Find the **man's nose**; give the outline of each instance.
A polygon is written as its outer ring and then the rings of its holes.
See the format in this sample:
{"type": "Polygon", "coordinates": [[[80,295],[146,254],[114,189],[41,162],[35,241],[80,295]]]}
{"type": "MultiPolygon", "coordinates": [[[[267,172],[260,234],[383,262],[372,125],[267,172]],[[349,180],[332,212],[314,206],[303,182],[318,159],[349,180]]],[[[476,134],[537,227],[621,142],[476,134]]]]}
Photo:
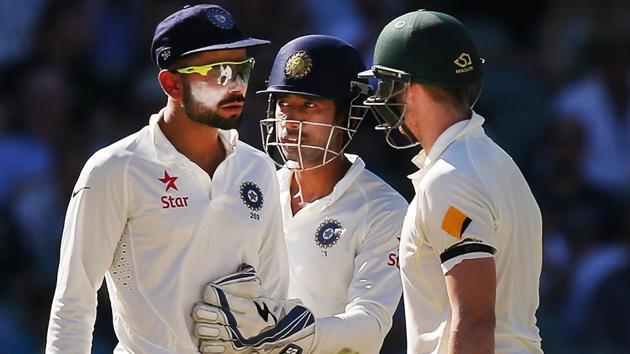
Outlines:
{"type": "Polygon", "coordinates": [[[300,133],[300,121],[288,120],[286,116],[283,116],[278,123],[279,132],[282,136],[286,138],[286,137],[297,138],[300,133]]]}
{"type": "Polygon", "coordinates": [[[301,125],[301,121],[294,115],[290,114],[284,114],[282,122],[282,126],[288,131],[297,131],[301,125]]]}
{"type": "Polygon", "coordinates": [[[237,76],[234,80],[230,80],[228,83],[228,89],[229,93],[240,93],[244,96],[247,89],[247,87],[248,83],[243,79],[241,75],[237,75],[237,76]]]}

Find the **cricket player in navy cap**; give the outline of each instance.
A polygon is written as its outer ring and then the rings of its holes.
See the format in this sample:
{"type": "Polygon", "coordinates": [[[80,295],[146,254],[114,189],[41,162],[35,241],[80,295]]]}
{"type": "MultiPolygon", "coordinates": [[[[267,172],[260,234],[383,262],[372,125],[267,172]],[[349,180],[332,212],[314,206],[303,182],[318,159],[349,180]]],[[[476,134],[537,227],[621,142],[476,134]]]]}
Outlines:
{"type": "Polygon", "coordinates": [[[197,353],[198,344],[192,333],[191,307],[201,299],[201,290],[207,282],[235,271],[242,262],[255,266],[269,291],[277,296],[285,296],[288,285],[286,246],[283,238],[277,180],[273,163],[266,155],[239,141],[236,129],[240,122],[249,79],[255,60],[247,56],[246,48],[269,43],[242,35],[230,13],[216,5],[198,5],[180,10],[169,16],[157,26],[152,46],[153,57],[159,69],[158,80],[167,98],[167,106],[150,118],[149,124],[137,132],[95,153],[86,163],[79,177],[69,203],[64,228],[56,290],[53,298],[46,348],[47,353],[91,353],[92,334],[96,313],[97,292],[105,277],[112,306],[115,332],[119,340],[115,353],[197,353]]]}
{"type": "Polygon", "coordinates": [[[260,122],[264,149],[277,161],[281,204],[289,258],[290,277],[289,298],[300,299],[301,303],[275,298],[263,292],[252,291],[256,280],[244,279],[227,284],[215,282],[206,289],[205,304],[198,305],[193,312],[197,323],[195,330],[202,339],[200,352],[248,353],[253,350],[264,353],[378,353],[392,324],[392,316],[400,300],[401,290],[397,260],[398,241],[407,203],[396,191],[367,169],[362,159],[356,155],[344,153],[368,109],[363,103],[370,93],[370,87],[365,80],[357,80],[357,74],[365,69],[358,51],[351,45],[337,38],[321,35],[310,35],[291,40],[277,54],[270,76],[267,89],[259,92],[269,97],[267,117],[260,122]]]}

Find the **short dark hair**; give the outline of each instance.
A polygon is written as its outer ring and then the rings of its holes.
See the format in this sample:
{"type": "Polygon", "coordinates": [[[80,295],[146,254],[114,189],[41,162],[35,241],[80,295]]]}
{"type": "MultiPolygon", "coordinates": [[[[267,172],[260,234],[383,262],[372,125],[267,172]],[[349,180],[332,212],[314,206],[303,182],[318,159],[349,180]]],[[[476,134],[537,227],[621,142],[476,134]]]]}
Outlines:
{"type": "Polygon", "coordinates": [[[470,109],[470,101],[469,97],[471,92],[472,86],[468,85],[453,87],[442,87],[425,85],[425,86],[430,97],[437,102],[450,105],[458,109],[459,111],[466,112],[470,109]]]}

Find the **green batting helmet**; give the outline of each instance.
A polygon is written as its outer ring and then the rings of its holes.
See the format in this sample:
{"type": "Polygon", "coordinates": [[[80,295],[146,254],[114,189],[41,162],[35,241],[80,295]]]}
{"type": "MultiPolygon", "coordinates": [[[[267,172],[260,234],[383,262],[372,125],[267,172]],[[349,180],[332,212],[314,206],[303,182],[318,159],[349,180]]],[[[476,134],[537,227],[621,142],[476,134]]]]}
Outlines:
{"type": "MultiPolygon", "coordinates": [[[[475,83],[481,79],[483,61],[479,56],[474,42],[461,22],[449,15],[435,11],[418,10],[403,15],[393,20],[383,28],[377,40],[374,53],[374,66],[397,70],[410,74],[410,82],[445,87],[457,87],[475,83]]],[[[370,71],[361,76],[371,76],[376,73],[370,71]]]]}

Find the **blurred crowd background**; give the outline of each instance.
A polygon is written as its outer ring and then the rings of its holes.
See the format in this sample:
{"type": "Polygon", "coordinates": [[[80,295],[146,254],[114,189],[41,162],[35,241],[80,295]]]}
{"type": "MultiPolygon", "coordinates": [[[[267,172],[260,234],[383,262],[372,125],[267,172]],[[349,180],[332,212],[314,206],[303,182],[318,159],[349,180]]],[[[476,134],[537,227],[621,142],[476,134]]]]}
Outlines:
{"type": "MultiPolygon", "coordinates": [[[[237,0],[216,2],[232,12],[244,33],[273,41],[271,45],[253,50],[257,65],[250,85],[241,139],[261,148],[258,120],[264,117],[267,97],[257,97],[254,91],[262,89],[276,51],[286,42],[303,34],[320,33],[339,36],[361,49],[369,66],[373,44],[383,26],[401,13],[423,8],[451,13],[469,28],[486,62],[484,91],[475,109],[486,118],[486,132],[514,158],[526,176],[541,207],[544,221],[544,260],[538,317],[546,353],[626,353],[630,344],[630,18],[629,0],[560,0],[494,3],[446,0],[237,0]]],[[[55,283],[64,213],[75,182],[86,159],[97,150],[139,129],[167,102],[155,78],[158,71],[150,56],[150,44],[155,26],[163,18],[190,1],[171,0],[0,0],[0,249],[0,327],[0,353],[42,353],[55,283]]],[[[380,133],[373,131],[374,121],[370,118],[364,122],[349,151],[362,155],[369,167],[409,199],[414,195],[411,184],[404,176],[415,170],[409,160],[417,151],[396,151],[386,146],[380,133]]],[[[93,348],[93,353],[111,353],[115,342],[106,287],[101,288],[93,348]]],[[[405,353],[404,319],[400,308],[382,353],[405,353]]]]}

